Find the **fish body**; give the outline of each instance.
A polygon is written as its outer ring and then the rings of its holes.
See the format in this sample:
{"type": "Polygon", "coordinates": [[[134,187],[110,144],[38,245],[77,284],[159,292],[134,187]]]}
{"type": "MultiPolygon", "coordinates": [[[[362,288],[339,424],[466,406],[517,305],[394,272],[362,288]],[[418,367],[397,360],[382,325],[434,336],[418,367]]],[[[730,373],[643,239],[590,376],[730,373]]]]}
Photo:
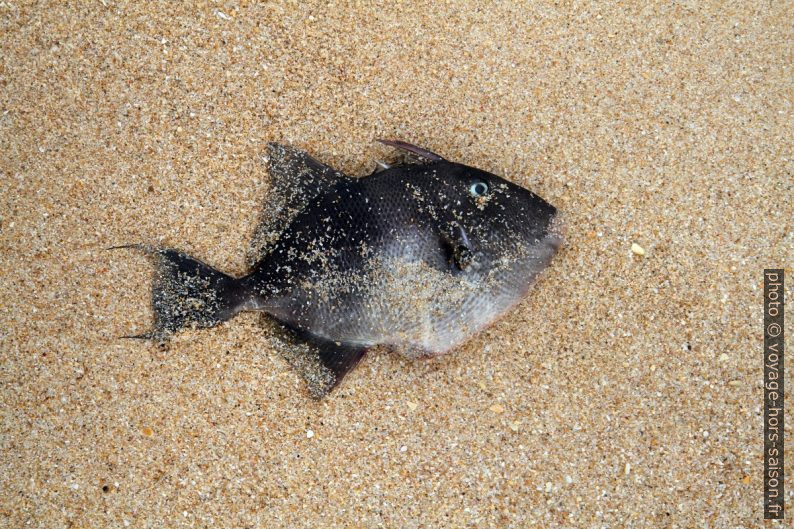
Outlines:
{"type": "Polygon", "coordinates": [[[287,356],[307,381],[312,394],[319,398],[332,389],[372,346],[384,346],[409,357],[431,356],[449,351],[498,318],[524,297],[540,271],[547,266],[562,242],[556,209],[534,193],[488,172],[447,160],[427,150],[401,142],[383,142],[419,155],[420,163],[407,163],[379,170],[364,178],[351,178],[290,147],[270,143],[268,156],[273,188],[252,244],[249,273],[239,279],[228,276],[175,250],[147,248],[159,264],[153,291],[155,327],[140,337],[163,339],[186,325],[210,327],[244,310],[262,311],[281,325],[288,342],[299,345],[287,356]]]}

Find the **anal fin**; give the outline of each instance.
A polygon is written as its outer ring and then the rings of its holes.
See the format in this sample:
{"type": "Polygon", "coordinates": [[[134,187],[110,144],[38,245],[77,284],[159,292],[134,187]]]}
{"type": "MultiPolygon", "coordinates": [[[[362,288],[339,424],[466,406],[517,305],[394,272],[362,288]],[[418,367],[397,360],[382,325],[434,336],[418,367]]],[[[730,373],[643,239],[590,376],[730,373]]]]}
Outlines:
{"type": "Polygon", "coordinates": [[[359,362],[367,351],[366,347],[345,344],[320,338],[309,333],[288,327],[280,323],[275,323],[278,328],[276,334],[278,350],[306,382],[311,396],[316,399],[320,399],[327,395],[359,362]]]}

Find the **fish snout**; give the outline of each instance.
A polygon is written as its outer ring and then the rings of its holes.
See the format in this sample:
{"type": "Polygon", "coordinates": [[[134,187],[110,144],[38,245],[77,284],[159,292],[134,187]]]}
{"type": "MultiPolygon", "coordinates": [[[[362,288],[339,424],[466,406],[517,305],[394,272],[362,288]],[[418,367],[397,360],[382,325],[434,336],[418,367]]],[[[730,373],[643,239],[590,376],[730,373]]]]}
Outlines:
{"type": "Polygon", "coordinates": [[[565,236],[567,231],[567,227],[559,213],[556,213],[550,222],[547,228],[547,234],[545,238],[545,242],[552,247],[555,252],[559,250],[565,243],[565,236]]]}

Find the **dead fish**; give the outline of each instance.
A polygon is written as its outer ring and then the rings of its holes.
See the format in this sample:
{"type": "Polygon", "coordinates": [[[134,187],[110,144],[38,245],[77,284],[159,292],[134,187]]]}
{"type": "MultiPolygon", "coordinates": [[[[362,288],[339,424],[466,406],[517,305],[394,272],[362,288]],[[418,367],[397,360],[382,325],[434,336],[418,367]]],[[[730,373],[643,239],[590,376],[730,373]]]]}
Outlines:
{"type": "Polygon", "coordinates": [[[157,264],[152,290],[153,329],[133,337],[163,341],[183,327],[213,327],[243,311],[261,311],[277,323],[285,343],[295,345],[282,350],[307,382],[311,394],[319,399],[338,384],[372,346],[384,346],[411,358],[435,356],[455,348],[519,302],[562,244],[557,209],[535,194],[491,173],[448,160],[428,150],[404,142],[379,140],[385,144],[405,151],[415,158],[391,167],[383,164],[370,175],[359,179],[346,176],[297,149],[273,143],[267,145],[272,186],[251,246],[250,272],[242,277],[229,276],[175,249],[138,245],[123,245],[147,252],[157,264]]]}

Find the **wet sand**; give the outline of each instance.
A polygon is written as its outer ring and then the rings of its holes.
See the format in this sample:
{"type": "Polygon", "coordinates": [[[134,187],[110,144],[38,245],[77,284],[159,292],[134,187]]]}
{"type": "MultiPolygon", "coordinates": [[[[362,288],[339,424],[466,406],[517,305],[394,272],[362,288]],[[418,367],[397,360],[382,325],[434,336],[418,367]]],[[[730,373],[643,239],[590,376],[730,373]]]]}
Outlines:
{"type": "Polygon", "coordinates": [[[193,7],[96,1],[78,7],[0,1],[0,468],[0,527],[761,527],[762,268],[791,266],[794,250],[792,222],[792,121],[794,9],[788,2],[597,7],[571,2],[481,5],[477,3],[211,4],[193,7]],[[317,403],[262,331],[257,315],[247,313],[213,330],[182,332],[165,347],[116,338],[148,327],[150,266],[143,257],[102,248],[131,241],[173,245],[231,273],[244,272],[246,251],[270,183],[262,157],[268,140],[294,144],[352,175],[364,175],[392,151],[371,141],[377,137],[404,139],[526,185],[565,212],[568,243],[521,306],[448,357],[413,362],[376,350],[329,397],[317,403]]]}

